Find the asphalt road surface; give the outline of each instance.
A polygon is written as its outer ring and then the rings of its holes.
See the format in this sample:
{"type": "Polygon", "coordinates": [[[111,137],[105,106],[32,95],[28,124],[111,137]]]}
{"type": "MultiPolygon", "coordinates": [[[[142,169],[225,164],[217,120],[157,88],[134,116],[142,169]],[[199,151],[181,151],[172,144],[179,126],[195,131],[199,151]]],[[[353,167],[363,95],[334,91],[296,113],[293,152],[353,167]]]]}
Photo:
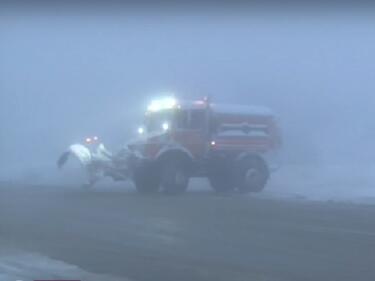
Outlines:
{"type": "Polygon", "coordinates": [[[0,245],[36,253],[77,266],[88,272],[113,276],[118,280],[163,281],[222,280],[264,281],[323,280],[375,280],[375,206],[332,202],[322,203],[299,200],[287,200],[265,199],[258,196],[218,196],[208,191],[192,191],[182,196],[172,197],[163,195],[142,196],[134,192],[117,190],[92,192],[70,189],[23,187],[12,188],[4,186],[0,188],[0,245]]]}

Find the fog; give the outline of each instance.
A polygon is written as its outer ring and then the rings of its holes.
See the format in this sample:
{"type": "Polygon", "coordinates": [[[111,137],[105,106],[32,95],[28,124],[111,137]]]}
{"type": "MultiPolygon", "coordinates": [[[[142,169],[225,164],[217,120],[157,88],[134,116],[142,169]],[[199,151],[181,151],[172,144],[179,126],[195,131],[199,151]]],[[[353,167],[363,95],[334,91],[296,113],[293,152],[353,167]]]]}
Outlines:
{"type": "MultiPolygon", "coordinates": [[[[369,6],[309,4],[268,5],[211,4],[207,1],[172,4],[155,1],[149,6],[124,4],[110,1],[48,1],[28,1],[22,4],[17,1],[0,1],[0,280],[167,280],[196,281],[257,280],[299,281],[304,280],[374,280],[375,194],[375,124],[373,120],[375,101],[375,9],[369,6]],[[189,179],[184,161],[162,162],[160,174],[150,173],[146,165],[137,170],[137,192],[130,182],[113,183],[111,179],[106,179],[88,189],[81,186],[86,176],[78,161],[69,161],[62,171],[57,168],[57,159],[71,144],[81,142],[88,136],[99,136],[108,149],[116,152],[135,136],[148,102],[166,91],[186,100],[209,96],[216,103],[267,106],[275,113],[282,131],[281,168],[272,174],[263,192],[244,194],[262,187],[268,177],[267,169],[253,161],[236,166],[237,181],[231,168],[219,164],[210,171],[211,189],[206,179],[189,179]],[[188,193],[180,196],[167,196],[184,190],[189,183],[188,193]]],[[[115,178],[123,170],[101,167],[115,178]]]]}
{"type": "Polygon", "coordinates": [[[139,9],[134,12],[118,10],[95,11],[50,9],[44,10],[12,7],[0,13],[0,150],[1,180],[36,180],[57,175],[55,164],[58,155],[70,144],[81,140],[88,135],[99,135],[109,148],[116,151],[134,134],[149,99],[163,91],[172,91],[179,97],[196,98],[208,95],[215,101],[224,103],[257,104],[269,106],[278,116],[283,132],[283,151],[284,165],[323,167],[333,165],[356,167],[360,172],[362,168],[370,168],[374,161],[375,125],[373,118],[375,83],[374,79],[375,67],[375,21],[372,13],[329,10],[309,13],[305,10],[288,12],[284,10],[265,11],[219,12],[170,11],[163,13],[161,9],[143,11],[139,9]]]}

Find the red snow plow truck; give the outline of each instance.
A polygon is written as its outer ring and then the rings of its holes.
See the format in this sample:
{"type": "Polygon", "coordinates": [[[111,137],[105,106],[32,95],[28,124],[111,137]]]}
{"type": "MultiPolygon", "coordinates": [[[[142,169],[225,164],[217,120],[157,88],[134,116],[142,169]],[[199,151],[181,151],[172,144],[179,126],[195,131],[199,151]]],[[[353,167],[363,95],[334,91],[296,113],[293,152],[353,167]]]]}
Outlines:
{"type": "Polygon", "coordinates": [[[76,155],[87,169],[90,184],[94,183],[100,175],[109,176],[116,180],[132,179],[138,191],[144,193],[153,193],[161,190],[171,194],[178,194],[184,192],[187,188],[191,177],[207,177],[214,191],[221,192],[230,192],[236,190],[243,193],[261,191],[265,186],[272,170],[277,168],[277,153],[281,145],[280,133],[274,116],[269,109],[262,107],[235,105],[223,105],[212,103],[208,98],[192,101],[184,101],[169,97],[152,101],[147,108],[144,118],[143,126],[139,127],[137,138],[128,144],[126,148],[113,155],[100,144],[95,152],[91,151],[88,145],[75,144],[61,156],[58,162],[60,168],[64,164],[69,153],[76,155]]]}

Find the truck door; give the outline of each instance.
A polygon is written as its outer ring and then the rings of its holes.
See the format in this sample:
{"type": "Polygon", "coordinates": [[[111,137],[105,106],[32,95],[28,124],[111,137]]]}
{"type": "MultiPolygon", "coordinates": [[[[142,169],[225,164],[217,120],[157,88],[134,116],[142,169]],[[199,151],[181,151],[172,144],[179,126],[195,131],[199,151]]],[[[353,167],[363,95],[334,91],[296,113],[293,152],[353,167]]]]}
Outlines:
{"type": "Polygon", "coordinates": [[[177,111],[176,118],[176,128],[174,134],[175,141],[176,141],[190,151],[196,159],[203,157],[206,151],[207,139],[207,111],[204,109],[182,110],[182,109],[177,111]]]}

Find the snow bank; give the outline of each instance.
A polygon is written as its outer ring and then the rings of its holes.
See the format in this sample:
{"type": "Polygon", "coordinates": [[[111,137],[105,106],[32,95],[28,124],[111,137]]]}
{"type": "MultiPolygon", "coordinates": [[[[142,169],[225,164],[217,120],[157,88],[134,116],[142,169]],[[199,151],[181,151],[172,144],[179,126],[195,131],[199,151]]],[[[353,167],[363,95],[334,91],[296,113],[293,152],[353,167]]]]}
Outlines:
{"type": "Polygon", "coordinates": [[[273,174],[270,182],[268,186],[262,194],[262,196],[266,196],[288,198],[297,198],[324,201],[339,201],[375,204],[375,166],[359,166],[337,165],[329,165],[316,167],[312,166],[307,166],[290,165],[283,166],[280,170],[273,174]]]}
{"type": "Polygon", "coordinates": [[[27,281],[31,281],[37,279],[47,280],[48,279],[56,279],[54,280],[62,279],[100,281],[106,280],[107,281],[118,281],[122,280],[125,281],[130,279],[116,278],[111,276],[86,272],[76,266],[42,256],[38,254],[22,253],[14,253],[4,256],[0,256],[0,281],[14,281],[18,280],[27,281]]]}

